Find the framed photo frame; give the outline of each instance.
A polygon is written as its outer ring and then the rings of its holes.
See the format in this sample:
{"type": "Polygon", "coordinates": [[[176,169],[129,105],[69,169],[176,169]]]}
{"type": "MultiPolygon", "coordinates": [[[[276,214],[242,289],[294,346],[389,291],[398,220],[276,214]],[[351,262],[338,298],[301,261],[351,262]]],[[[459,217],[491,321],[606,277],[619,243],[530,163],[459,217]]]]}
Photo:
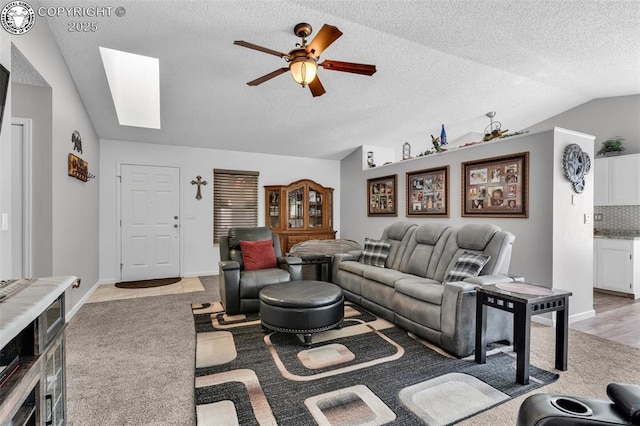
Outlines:
{"type": "Polygon", "coordinates": [[[390,175],[382,177],[369,179],[367,181],[367,212],[368,216],[397,216],[397,175],[390,175]]]}
{"type": "Polygon", "coordinates": [[[461,164],[462,174],[462,209],[461,216],[466,217],[489,217],[528,218],[529,151],[503,156],[465,162],[461,164]]]}
{"type": "Polygon", "coordinates": [[[449,165],[443,167],[433,168],[409,172],[406,173],[407,190],[406,197],[407,202],[406,217],[449,217],[449,165]]]}

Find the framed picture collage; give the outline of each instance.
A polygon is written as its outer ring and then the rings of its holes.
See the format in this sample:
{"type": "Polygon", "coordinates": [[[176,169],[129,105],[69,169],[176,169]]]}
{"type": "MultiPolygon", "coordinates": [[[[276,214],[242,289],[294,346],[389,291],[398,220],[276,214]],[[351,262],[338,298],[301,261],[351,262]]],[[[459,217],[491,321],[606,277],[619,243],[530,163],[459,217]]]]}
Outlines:
{"type": "MultiPolygon", "coordinates": [[[[465,162],[461,163],[461,217],[495,217],[528,218],[528,170],[529,152],[520,153],[465,162]]],[[[406,217],[449,217],[450,178],[449,173],[451,167],[447,166],[406,172],[406,217]]],[[[367,180],[367,190],[368,216],[397,216],[397,174],[367,180]]]]}

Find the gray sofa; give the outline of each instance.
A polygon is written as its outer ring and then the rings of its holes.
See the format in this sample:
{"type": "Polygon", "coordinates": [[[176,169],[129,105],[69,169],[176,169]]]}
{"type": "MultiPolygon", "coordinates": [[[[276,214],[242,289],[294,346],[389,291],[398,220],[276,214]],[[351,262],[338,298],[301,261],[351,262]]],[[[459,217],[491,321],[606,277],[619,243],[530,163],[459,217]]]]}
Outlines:
{"type": "MultiPolygon", "coordinates": [[[[361,250],[334,255],[332,281],[343,289],[346,298],[459,357],[467,356],[474,351],[475,337],[476,287],[480,285],[515,281],[508,273],[514,235],[494,225],[484,224],[467,224],[457,229],[440,223],[426,223],[419,226],[408,222],[397,222],[384,229],[381,239],[391,245],[383,268],[359,262],[361,250]],[[461,281],[443,283],[444,279],[464,252],[487,255],[491,257],[480,271],[479,276],[461,281]]],[[[513,318],[510,313],[489,308],[487,322],[487,342],[512,341],[513,318]]]]}

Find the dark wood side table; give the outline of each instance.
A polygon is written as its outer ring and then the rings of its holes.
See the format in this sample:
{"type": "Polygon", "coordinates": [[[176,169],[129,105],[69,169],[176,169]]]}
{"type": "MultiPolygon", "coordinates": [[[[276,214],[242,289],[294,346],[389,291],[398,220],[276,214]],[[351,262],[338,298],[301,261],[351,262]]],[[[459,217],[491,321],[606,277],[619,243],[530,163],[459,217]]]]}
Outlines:
{"type": "Polygon", "coordinates": [[[556,311],[556,343],[555,368],[563,371],[567,370],[568,332],[568,303],[571,292],[558,289],[551,289],[526,283],[502,283],[498,284],[488,285],[477,288],[476,332],[475,362],[482,364],[486,362],[486,330],[487,306],[513,313],[514,317],[514,350],[516,354],[516,382],[525,385],[529,383],[530,349],[530,338],[531,316],[556,311]]]}
{"type": "Polygon", "coordinates": [[[316,275],[315,279],[328,282],[331,282],[332,276],[332,266],[333,256],[320,254],[321,255],[307,255],[299,256],[302,260],[302,265],[316,265],[316,275]]]}

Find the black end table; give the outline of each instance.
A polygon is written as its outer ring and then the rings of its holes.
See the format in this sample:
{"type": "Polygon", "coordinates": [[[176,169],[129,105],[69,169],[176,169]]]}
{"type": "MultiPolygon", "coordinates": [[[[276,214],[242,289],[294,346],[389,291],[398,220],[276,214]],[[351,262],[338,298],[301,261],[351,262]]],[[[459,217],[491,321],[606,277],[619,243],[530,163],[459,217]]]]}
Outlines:
{"type": "Polygon", "coordinates": [[[316,279],[322,281],[331,282],[332,278],[332,266],[333,256],[320,254],[321,255],[303,255],[301,256],[293,255],[301,258],[303,266],[308,265],[315,265],[316,269],[316,279]]]}
{"type": "Polygon", "coordinates": [[[568,303],[571,292],[558,289],[552,289],[526,283],[501,283],[477,287],[476,332],[475,362],[482,364],[486,363],[486,330],[487,306],[513,313],[514,317],[514,350],[516,354],[516,382],[525,385],[529,383],[530,346],[530,338],[531,316],[556,311],[556,342],[555,369],[567,371],[568,331],[568,303]]]}

